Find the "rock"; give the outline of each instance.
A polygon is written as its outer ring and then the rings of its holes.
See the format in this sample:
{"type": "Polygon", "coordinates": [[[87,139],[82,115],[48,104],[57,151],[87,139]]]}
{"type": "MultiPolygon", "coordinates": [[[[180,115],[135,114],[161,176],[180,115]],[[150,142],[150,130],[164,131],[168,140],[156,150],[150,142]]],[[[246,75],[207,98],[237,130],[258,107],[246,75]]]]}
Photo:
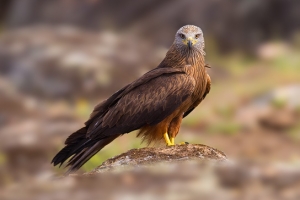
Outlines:
{"type": "Polygon", "coordinates": [[[284,130],[288,130],[288,129],[297,125],[299,121],[299,118],[298,113],[291,109],[282,109],[278,110],[274,109],[272,110],[270,110],[269,113],[267,113],[259,118],[258,121],[261,127],[273,130],[283,131],[284,130]]]}
{"type": "Polygon", "coordinates": [[[235,162],[231,160],[227,160],[225,155],[221,152],[213,148],[203,145],[193,144],[159,148],[148,148],[134,149],[108,160],[92,172],[84,175],[71,175],[63,178],[51,179],[52,174],[42,173],[37,178],[31,176],[28,180],[16,183],[13,187],[8,187],[0,188],[0,199],[22,199],[26,200],[39,199],[65,199],[70,196],[73,200],[82,199],[119,199],[207,199],[211,200],[222,199],[299,199],[300,174],[299,163],[269,163],[261,164],[249,162],[235,162]],[[131,166],[138,170],[124,170],[119,173],[109,173],[108,168],[111,170],[120,169],[120,166],[131,166]],[[136,167],[161,163],[167,163],[163,165],[156,165],[152,168],[140,168],[136,167]],[[158,170],[150,170],[154,168],[158,170]]]}
{"type": "Polygon", "coordinates": [[[208,146],[199,144],[189,144],[185,145],[177,145],[169,147],[163,147],[159,148],[149,147],[138,149],[132,149],[127,152],[112,158],[106,161],[101,165],[91,172],[87,173],[88,174],[100,173],[108,171],[130,170],[136,168],[137,166],[141,168],[151,166],[162,163],[176,163],[181,161],[194,160],[209,160],[222,161],[226,160],[226,155],[222,152],[218,150],[208,146]]]}
{"type": "Polygon", "coordinates": [[[170,199],[174,200],[185,199],[230,200],[228,199],[268,199],[277,200],[286,199],[295,200],[299,198],[300,175],[299,164],[280,164],[269,163],[266,165],[260,165],[252,163],[242,163],[229,161],[223,162],[218,165],[210,165],[204,160],[200,162],[189,163],[185,162],[177,162],[177,169],[170,164],[166,165],[166,170],[162,171],[162,168],[156,171],[151,171],[147,169],[143,169],[139,171],[125,171],[121,173],[106,173],[87,175],[74,175],[52,180],[49,178],[50,174],[43,174],[37,179],[31,179],[26,182],[20,182],[12,187],[6,187],[3,191],[0,186],[0,199],[20,199],[24,200],[47,199],[62,199],[71,198],[72,200],[87,199],[121,199],[170,199]]]}
{"type": "MultiPolygon", "coordinates": [[[[81,122],[75,120],[71,121],[65,120],[64,122],[62,118],[58,120],[31,119],[20,121],[15,121],[15,122],[0,128],[0,160],[3,155],[4,159],[0,164],[1,169],[3,169],[7,178],[11,180],[19,180],[20,178],[25,179],[28,177],[35,177],[44,172],[53,170],[53,166],[50,165],[50,160],[54,154],[60,148],[62,139],[67,137],[70,133],[79,128],[78,126],[81,122]]],[[[0,176],[2,176],[1,172],[0,176]]]]}
{"type": "Polygon", "coordinates": [[[300,97],[300,84],[295,84],[276,88],[259,97],[258,97],[243,107],[236,116],[236,120],[241,123],[244,127],[251,128],[265,128],[275,130],[285,130],[292,127],[297,125],[299,120],[299,111],[300,105],[299,101],[300,97]]]}

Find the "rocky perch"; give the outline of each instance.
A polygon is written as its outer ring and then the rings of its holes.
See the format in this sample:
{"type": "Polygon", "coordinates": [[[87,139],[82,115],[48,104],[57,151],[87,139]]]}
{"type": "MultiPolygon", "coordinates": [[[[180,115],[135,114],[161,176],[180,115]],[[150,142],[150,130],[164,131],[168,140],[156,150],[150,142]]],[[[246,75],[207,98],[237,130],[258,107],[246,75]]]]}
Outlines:
{"type": "Polygon", "coordinates": [[[84,175],[72,175],[61,178],[52,178],[46,175],[41,176],[37,179],[31,178],[28,185],[28,180],[19,183],[12,187],[6,187],[4,191],[0,186],[0,199],[6,199],[10,200],[19,199],[25,200],[46,199],[70,199],[74,200],[87,199],[127,199],[163,199],[170,200],[193,199],[221,200],[238,199],[265,199],[280,200],[285,199],[294,200],[298,200],[300,194],[299,190],[300,186],[300,169],[299,164],[292,164],[284,163],[280,165],[277,163],[270,163],[260,164],[247,161],[245,162],[235,162],[231,160],[227,160],[225,154],[213,148],[204,145],[192,144],[160,148],[149,148],[134,149],[108,160],[93,171],[84,175]]]}
{"type": "Polygon", "coordinates": [[[214,148],[205,145],[197,144],[187,144],[183,145],[177,145],[169,147],[163,147],[159,148],[149,147],[138,149],[134,149],[130,150],[125,153],[121,154],[106,161],[101,165],[91,172],[85,174],[88,175],[110,171],[117,171],[128,170],[153,166],[158,164],[171,163],[177,163],[181,161],[196,160],[205,160],[222,161],[226,160],[226,155],[222,152],[214,148]]]}

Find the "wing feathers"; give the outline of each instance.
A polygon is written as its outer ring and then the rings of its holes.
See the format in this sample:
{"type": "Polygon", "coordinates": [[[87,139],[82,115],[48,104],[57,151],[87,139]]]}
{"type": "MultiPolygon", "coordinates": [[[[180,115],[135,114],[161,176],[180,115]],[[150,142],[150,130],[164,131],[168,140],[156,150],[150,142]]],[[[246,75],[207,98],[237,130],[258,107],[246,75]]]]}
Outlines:
{"type": "Polygon", "coordinates": [[[187,75],[181,72],[176,71],[170,74],[160,73],[160,76],[152,78],[143,78],[148,81],[143,83],[139,80],[135,82],[139,84],[136,87],[130,86],[124,90],[125,95],[120,97],[118,101],[108,109],[106,113],[101,116],[101,123],[97,126],[93,127],[88,134],[89,137],[93,137],[100,138],[122,133],[126,133],[140,128],[145,125],[152,125],[157,124],[177,109],[192,93],[195,85],[195,81],[187,75]],[[101,131],[104,127],[108,127],[105,131],[101,131]],[[129,87],[131,90],[127,91],[129,87]]]}
{"type": "Polygon", "coordinates": [[[120,135],[140,128],[147,125],[153,125],[158,123],[168,116],[173,112],[191,95],[194,90],[195,84],[195,80],[186,75],[185,73],[177,69],[163,68],[158,68],[149,72],[136,81],[120,90],[114,94],[108,99],[104,101],[95,108],[89,119],[85,124],[87,125],[69,136],[65,142],[66,146],[54,157],[52,161],[54,165],[61,164],[65,162],[69,157],[73,157],[68,162],[71,171],[79,168],[89,159],[106,145],[120,135]]]}

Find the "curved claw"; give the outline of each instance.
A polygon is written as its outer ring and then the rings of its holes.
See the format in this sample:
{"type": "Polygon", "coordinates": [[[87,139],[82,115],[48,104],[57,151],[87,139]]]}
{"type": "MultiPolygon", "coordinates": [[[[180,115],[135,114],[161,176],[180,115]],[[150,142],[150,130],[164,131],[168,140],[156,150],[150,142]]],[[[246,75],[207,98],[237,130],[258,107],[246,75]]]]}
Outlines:
{"type": "Polygon", "coordinates": [[[182,145],[186,145],[190,143],[188,142],[182,142],[178,144],[182,145]]]}
{"type": "MultiPolygon", "coordinates": [[[[167,146],[174,146],[175,144],[175,138],[173,137],[169,138],[169,136],[167,132],[163,135],[167,146]]],[[[190,143],[187,142],[183,142],[179,143],[179,145],[185,145],[190,143]]]]}

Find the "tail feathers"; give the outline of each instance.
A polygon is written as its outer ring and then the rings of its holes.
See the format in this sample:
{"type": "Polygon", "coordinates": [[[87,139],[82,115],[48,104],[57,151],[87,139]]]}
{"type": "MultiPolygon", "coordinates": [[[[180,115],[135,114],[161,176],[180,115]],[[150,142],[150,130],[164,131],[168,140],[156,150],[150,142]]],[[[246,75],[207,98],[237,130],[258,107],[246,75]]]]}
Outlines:
{"type": "Polygon", "coordinates": [[[86,127],[83,127],[68,137],[65,142],[66,146],[60,151],[57,154],[53,159],[51,163],[55,164],[53,165],[55,166],[59,164],[60,164],[60,166],[70,157],[74,154],[78,153],[78,150],[76,153],[76,150],[80,148],[80,147],[89,140],[85,137],[86,131],[86,127]]]}
{"type": "Polygon", "coordinates": [[[66,139],[65,143],[66,145],[71,144],[78,143],[78,141],[80,141],[86,137],[87,129],[87,127],[84,127],[80,129],[72,134],[66,139]]]}
{"type": "Polygon", "coordinates": [[[83,165],[92,157],[108,144],[118,137],[120,135],[115,135],[117,136],[112,136],[101,140],[97,142],[93,145],[90,147],[84,149],[78,154],[72,157],[68,163],[67,166],[71,166],[70,167],[67,173],[78,170],[82,165],[83,165]]]}
{"type": "Polygon", "coordinates": [[[81,166],[87,162],[87,161],[104,147],[118,137],[119,135],[110,136],[100,140],[92,140],[88,138],[86,138],[86,133],[87,129],[85,126],[69,136],[65,142],[66,146],[60,151],[57,154],[53,159],[52,162],[55,166],[59,164],[62,165],[67,159],[71,157],[72,158],[68,161],[67,166],[71,166],[70,167],[67,173],[78,170],[81,166]]]}

